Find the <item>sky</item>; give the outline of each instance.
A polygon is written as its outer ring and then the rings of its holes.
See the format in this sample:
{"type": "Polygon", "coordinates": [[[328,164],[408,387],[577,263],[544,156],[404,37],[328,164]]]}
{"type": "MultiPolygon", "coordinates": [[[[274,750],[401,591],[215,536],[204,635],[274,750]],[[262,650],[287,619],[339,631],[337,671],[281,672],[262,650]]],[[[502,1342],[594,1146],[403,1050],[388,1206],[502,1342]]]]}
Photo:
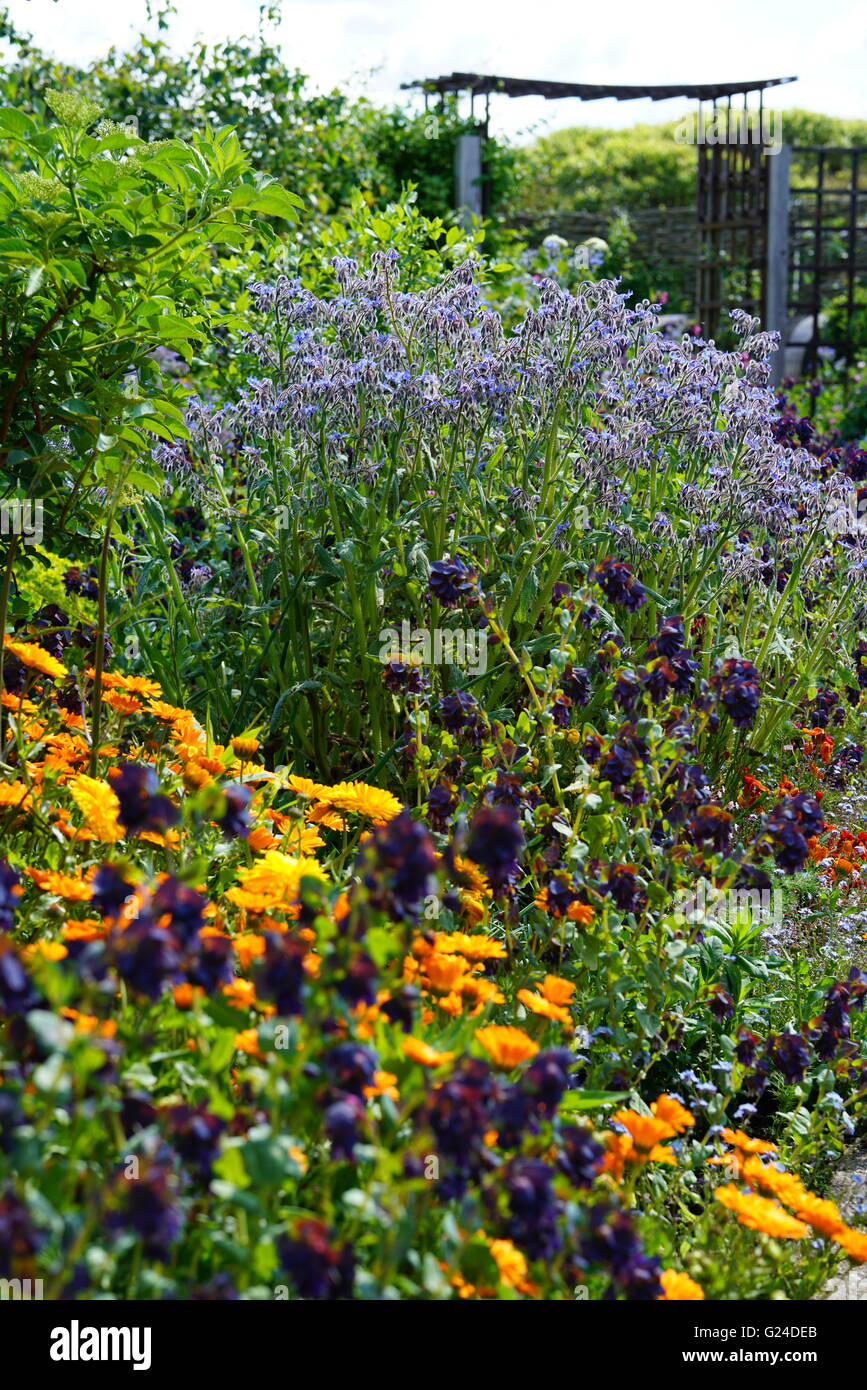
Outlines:
{"type": "MultiPolygon", "coordinates": [[[[284,0],[278,38],[288,66],[307,72],[316,88],[347,87],[383,104],[407,98],[399,89],[403,81],[458,71],[595,83],[656,84],[795,76],[800,80],[780,94],[780,103],[839,116],[867,117],[867,2],[859,0],[732,0],[710,6],[706,0],[620,0],[606,5],[579,0],[351,0],[284,0]]],[[[145,20],[145,0],[6,0],[16,26],[33,33],[40,46],[69,61],[81,62],[104,52],[110,44],[126,45],[145,20]]],[[[680,118],[691,106],[683,101],[588,102],[496,97],[491,100],[492,131],[518,139],[575,124],[615,127],[680,118]]],[[[170,35],[172,46],[182,53],[196,36],[217,40],[257,29],[260,0],[178,0],[170,35]]]]}

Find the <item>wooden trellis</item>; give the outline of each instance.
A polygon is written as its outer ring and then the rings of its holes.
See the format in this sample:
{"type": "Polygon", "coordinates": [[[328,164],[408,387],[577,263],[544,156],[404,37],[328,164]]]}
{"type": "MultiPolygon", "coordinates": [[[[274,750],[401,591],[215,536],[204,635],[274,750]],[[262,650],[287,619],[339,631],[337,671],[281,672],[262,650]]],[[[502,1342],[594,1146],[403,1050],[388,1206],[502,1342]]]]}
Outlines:
{"type": "Polygon", "coordinates": [[[402,84],[431,94],[468,94],[472,115],[476,96],[486,97],[485,119],[478,129],[486,133],[490,96],[497,94],[508,96],[540,96],[551,101],[571,97],[584,101],[611,98],[618,100],[686,98],[698,102],[697,132],[703,132],[707,122],[706,103],[718,137],[711,142],[697,138],[696,316],[706,336],[716,335],[724,321],[726,310],[737,305],[764,318],[767,299],[769,153],[761,140],[727,139],[736,124],[733,102],[741,97],[745,113],[749,96],[758,95],[758,108],[749,108],[751,118],[762,129],[764,91],[795,80],[791,78],[764,79],[746,82],[634,86],[574,83],[510,78],[457,71],[449,75],[402,84]],[[725,135],[718,139],[721,112],[725,135]]]}

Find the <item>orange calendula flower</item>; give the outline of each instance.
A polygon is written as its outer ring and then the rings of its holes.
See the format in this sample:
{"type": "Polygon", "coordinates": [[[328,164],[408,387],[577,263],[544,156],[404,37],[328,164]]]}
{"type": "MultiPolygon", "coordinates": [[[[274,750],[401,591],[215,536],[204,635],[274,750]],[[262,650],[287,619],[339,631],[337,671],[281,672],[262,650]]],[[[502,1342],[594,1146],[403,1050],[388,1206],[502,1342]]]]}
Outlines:
{"type": "Polygon", "coordinates": [[[302,878],[310,877],[326,883],[326,873],[314,858],[289,856],[277,850],[269,850],[252,865],[239,867],[238,874],[241,886],[229,889],[225,895],[237,905],[256,911],[277,909],[297,903],[302,878]]]}
{"type": "Polygon", "coordinates": [[[673,1270],[663,1270],[660,1276],[660,1281],[663,1287],[663,1293],[659,1297],[658,1301],[702,1301],[706,1298],[700,1285],[684,1273],[673,1270]]]}
{"type": "Polygon", "coordinates": [[[431,987],[439,992],[448,993],[459,987],[468,971],[467,962],[460,955],[445,955],[433,950],[424,960],[424,970],[431,987]]]}
{"type": "Polygon", "coordinates": [[[236,1034],[234,1040],[235,1049],[264,1062],[266,1059],[260,1048],[257,1029],[251,1027],[236,1034]]]}
{"type": "Polygon", "coordinates": [[[495,1064],[507,1070],[512,1070],[522,1062],[531,1059],[539,1050],[539,1045],[521,1030],[515,1027],[494,1025],[475,1030],[475,1037],[490,1055],[495,1064]]]}
{"type": "Polygon", "coordinates": [[[511,1288],[519,1290],[526,1284],[528,1270],[526,1259],[522,1252],[509,1239],[493,1239],[488,1241],[488,1246],[497,1266],[500,1282],[511,1288]]]}
{"type": "Polygon", "coordinates": [[[192,1007],[194,996],[193,986],[187,982],[184,982],[175,986],[172,991],[173,999],[175,1004],[179,1009],[186,1010],[192,1007]]]}
{"type": "Polygon", "coordinates": [[[0,784],[0,808],[8,808],[12,807],[22,810],[28,810],[32,804],[32,799],[28,787],[22,782],[17,779],[5,784],[0,784]]]}
{"type": "Polygon", "coordinates": [[[41,940],[29,944],[23,947],[22,952],[27,957],[39,956],[50,961],[58,961],[65,958],[68,954],[68,949],[63,943],[58,941],[41,940]]]}
{"type": "Polygon", "coordinates": [[[846,1252],[849,1257],[859,1263],[867,1263],[867,1233],[847,1227],[833,1236],[834,1241],[846,1252]]]}
{"type": "Polygon", "coordinates": [[[543,995],[526,989],[522,989],[517,992],[517,999],[532,1012],[547,1019],[567,1024],[571,1023],[571,1016],[568,1009],[553,1003],[543,995]]]}
{"type": "Polygon", "coordinates": [[[347,824],[343,816],[329,807],[325,802],[307,809],[307,818],[310,823],[323,826],[332,830],[341,831],[345,830],[347,824]]]}
{"type": "Polygon", "coordinates": [[[778,1153],[777,1146],[770,1142],[752,1138],[741,1130],[733,1130],[729,1128],[723,1128],[720,1132],[720,1137],[727,1143],[745,1153],[778,1153]]]}
{"type": "Polygon", "coordinates": [[[399,1100],[399,1093],[396,1085],[397,1077],[389,1072],[379,1070],[374,1072],[374,1084],[363,1088],[364,1095],[368,1098],[373,1098],[380,1095],[384,1095],[395,1101],[399,1100]]]}
{"type": "Polygon", "coordinates": [[[456,855],[453,860],[454,876],[460,885],[474,893],[486,896],[491,896],[491,891],[489,883],[485,875],[475,863],[467,858],[456,855]]]}
{"type": "Polygon", "coordinates": [[[188,711],[159,700],[152,700],[148,706],[148,713],[161,722],[171,725],[190,716],[188,711]]]}
{"type": "Polygon", "coordinates": [[[566,1005],[570,1002],[575,990],[574,983],[547,973],[540,987],[542,995],[553,1004],[566,1005]]]}
{"type": "Polygon", "coordinates": [[[251,735],[234,736],[230,741],[230,745],[234,754],[239,758],[248,761],[253,758],[261,746],[259,739],[251,735]]]}
{"type": "Polygon", "coordinates": [[[595,913],[594,909],[589,905],[578,902],[574,902],[567,908],[566,915],[568,919],[577,923],[581,926],[588,926],[592,923],[595,913]]]}
{"type": "Polygon", "coordinates": [[[295,774],[290,774],[287,779],[287,784],[291,790],[308,799],[317,800],[327,800],[330,789],[325,785],[295,774]]]}
{"type": "Polygon", "coordinates": [[[25,667],[56,679],[63,679],[68,673],[66,667],[35,643],[15,641],[6,633],[4,640],[5,649],[25,667]]]}
{"type": "Polygon", "coordinates": [[[103,702],[119,714],[125,717],[142,711],[144,707],[143,702],[126,691],[118,690],[105,691],[102,697],[103,702]]]}
{"type": "Polygon", "coordinates": [[[87,828],[98,839],[106,843],[114,843],[123,838],[124,832],[118,820],[120,806],[117,796],[108,784],[97,779],[81,774],[70,780],[69,789],[74,801],[84,816],[87,828]]]}
{"type": "Polygon", "coordinates": [[[637,1150],[649,1151],[662,1140],[674,1137],[677,1131],[670,1122],[654,1115],[644,1116],[633,1110],[620,1110],[613,1115],[612,1120],[626,1128],[637,1150]]]}
{"type": "Polygon", "coordinates": [[[243,970],[249,970],[252,960],[264,954],[265,946],[264,938],[259,934],[251,932],[241,934],[233,938],[233,946],[243,970]]]}
{"type": "Polygon", "coordinates": [[[236,977],[231,981],[224,983],[221,988],[223,995],[233,1004],[239,1008],[252,1007],[256,1001],[255,987],[252,982],[236,977]]]}
{"type": "Polygon", "coordinates": [[[403,1040],[403,1052],[408,1059],[422,1066],[434,1068],[445,1065],[453,1059],[455,1054],[451,1052],[440,1052],[422,1040],[407,1035],[403,1040]]]}
{"type": "Polygon", "coordinates": [[[369,817],[375,824],[389,821],[398,815],[403,809],[402,803],[390,793],[361,782],[343,782],[325,789],[323,799],[332,807],[340,811],[350,812],[369,817]]]}
{"type": "Polygon", "coordinates": [[[89,879],[69,876],[59,872],[29,868],[25,870],[39,888],[56,896],[72,901],[89,901],[92,895],[92,889],[89,879]]]}
{"type": "Polygon", "coordinates": [[[650,1107],[652,1112],[656,1118],[670,1125],[675,1133],[679,1134],[695,1124],[694,1116],[673,1097],[663,1093],[650,1107]]]}
{"type": "Polygon", "coordinates": [[[742,1225],[777,1238],[788,1239],[802,1239],[810,1234],[809,1226],[792,1216],[777,1202],[757,1195],[751,1192],[743,1192],[732,1183],[715,1189],[714,1196],[720,1204],[733,1211],[742,1225]]]}
{"type": "Polygon", "coordinates": [[[79,921],[70,919],[66,921],[61,933],[64,940],[83,941],[93,941],[101,939],[107,935],[109,929],[100,919],[88,918],[79,921]]]}
{"type": "Polygon", "coordinates": [[[492,959],[504,959],[508,955],[504,944],[482,933],[472,934],[460,932],[436,933],[435,950],[443,954],[459,954],[472,961],[482,961],[492,959]]]}

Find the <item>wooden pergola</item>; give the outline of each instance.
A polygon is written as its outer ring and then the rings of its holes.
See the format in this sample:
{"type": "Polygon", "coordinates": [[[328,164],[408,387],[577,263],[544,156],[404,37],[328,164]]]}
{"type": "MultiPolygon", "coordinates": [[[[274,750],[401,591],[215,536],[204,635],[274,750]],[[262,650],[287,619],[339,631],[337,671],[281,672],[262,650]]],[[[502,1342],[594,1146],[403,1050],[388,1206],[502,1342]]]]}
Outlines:
{"type": "MultiPolygon", "coordinates": [[[[769,293],[768,262],[776,253],[769,232],[774,200],[769,194],[768,162],[763,144],[737,141],[712,143],[697,142],[697,252],[696,315],[708,337],[718,331],[724,304],[724,270],[735,268],[742,280],[737,299],[740,306],[778,326],[786,308],[773,302],[776,291],[769,293]]],[[[746,111],[749,96],[758,94],[758,123],[762,130],[764,92],[797,80],[794,76],[734,82],[632,85],[576,83],[462,72],[403,83],[403,89],[423,91],[425,98],[468,95],[471,120],[475,119],[475,98],[485,97],[485,119],[477,124],[478,136],[487,135],[492,95],[511,97],[534,96],[550,100],[574,98],[585,102],[612,98],[618,101],[687,99],[698,103],[697,130],[704,130],[705,104],[709,104],[715,118],[722,114],[725,130],[732,128],[734,99],[741,98],[746,111]]]]}

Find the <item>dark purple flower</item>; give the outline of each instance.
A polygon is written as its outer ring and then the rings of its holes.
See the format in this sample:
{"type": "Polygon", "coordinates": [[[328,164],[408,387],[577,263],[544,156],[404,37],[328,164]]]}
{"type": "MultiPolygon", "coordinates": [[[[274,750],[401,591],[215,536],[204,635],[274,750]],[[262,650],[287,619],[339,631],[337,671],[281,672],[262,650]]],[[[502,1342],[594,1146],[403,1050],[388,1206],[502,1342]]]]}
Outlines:
{"type": "Polygon", "coordinates": [[[750,728],[754,724],[760,700],[759,672],[751,661],[738,658],[729,658],[722,662],[721,668],[711,680],[719,695],[720,701],[736,728],[750,728]]]}
{"type": "Polygon", "coordinates": [[[116,930],[111,934],[108,943],[118,975],[134,989],[154,1000],[170,985],[180,981],[180,959],[175,939],[171,932],[158,926],[148,915],[143,915],[122,930],[116,930]]]}
{"type": "Polygon", "coordinates": [[[27,1265],[43,1243],[43,1238],[35,1229],[28,1208],[9,1187],[0,1198],[0,1275],[4,1278],[16,1277],[16,1272],[27,1265]]]}
{"type": "Polygon", "coordinates": [[[5,861],[0,860],[0,930],[12,931],[14,927],[14,914],[21,896],[20,881],[20,875],[5,861]]]}
{"type": "Polygon", "coordinates": [[[417,920],[424,898],[431,893],[437,858],[436,848],[427,827],[414,819],[406,809],[387,823],[376,827],[362,848],[358,861],[370,901],[375,907],[394,916],[398,920],[417,920]]]}
{"type": "Polygon", "coordinates": [[[180,812],[167,797],[158,795],[158,782],[155,770],[150,765],[132,762],[121,762],[109,775],[112,788],[120,804],[119,821],[129,833],[134,834],[144,830],[161,834],[180,820],[180,812]]]}
{"type": "Polygon", "coordinates": [[[228,839],[248,838],[251,827],[248,807],[253,795],[250,788],[240,784],[230,784],[222,789],[225,799],[225,809],[221,816],[217,818],[217,823],[228,839]]]}
{"type": "Polygon", "coordinates": [[[118,1187],[122,1195],[121,1211],[113,1214],[109,1224],[115,1228],[127,1226],[141,1238],[143,1253],[148,1258],[163,1261],[170,1259],[172,1245],[177,1241],[184,1223],[180,1209],[174,1200],[174,1180],[169,1168],[154,1164],[141,1178],[129,1179],[124,1176],[119,1181],[118,1187]]]}
{"type": "Polygon", "coordinates": [[[355,1145],[361,1140],[360,1130],[365,1121],[366,1113],[363,1103],[356,1095],[348,1094],[343,1096],[328,1107],[324,1115],[324,1131],[331,1144],[331,1156],[336,1161],[353,1161],[355,1145]]]}
{"type": "Polygon", "coordinates": [[[560,1133],[561,1151],[558,1160],[558,1169],[569,1177],[573,1185],[580,1188],[590,1188],[601,1171],[604,1160],[604,1150],[593,1138],[589,1131],[574,1125],[564,1126],[560,1133]]]}
{"type": "Polygon", "coordinates": [[[91,905],[103,915],[114,917],[118,916],[122,907],[134,891],[133,886],[125,880],[113,865],[103,863],[92,880],[91,905]]]}
{"type": "Polygon", "coordinates": [[[646,601],[646,593],[643,587],[626,564],[611,557],[607,557],[591,569],[588,575],[588,581],[599,585],[609,600],[624,607],[629,611],[634,611],[646,601]]]}
{"type": "Polygon", "coordinates": [[[331,1243],[328,1228],[320,1221],[311,1218],[298,1221],[292,1236],[284,1235],[277,1240],[277,1251],[281,1266],[291,1279],[297,1297],[301,1299],[336,1300],[351,1297],[354,1279],[354,1258],[352,1248],[348,1243],[340,1248],[331,1243]]]}
{"type": "Polygon", "coordinates": [[[163,1112],[168,1132],[179,1155],[196,1170],[202,1182],[207,1183],[211,1181],[213,1163],[218,1156],[220,1135],[226,1127],[226,1121],[208,1110],[205,1104],[194,1106],[183,1104],[170,1107],[163,1112]]]}
{"type": "Polygon", "coordinates": [[[432,564],[428,582],[429,591],[444,607],[453,608],[465,603],[471,606],[477,603],[480,596],[479,581],[475,571],[458,558],[437,561],[432,564]]]}
{"type": "Polygon", "coordinates": [[[483,807],[477,811],[470,826],[466,853],[469,859],[482,868],[495,892],[503,893],[515,882],[520,870],[519,859],[524,847],[524,836],[517,816],[513,808],[506,804],[490,807],[483,807]]]}
{"type": "Polygon", "coordinates": [[[506,1236],[526,1252],[530,1259],[551,1259],[562,1244],[562,1238],[558,1229],[558,1205],[553,1189],[554,1170],[539,1159],[515,1158],[508,1163],[503,1175],[503,1184],[507,1195],[509,1215],[506,1225],[506,1236]]]}
{"type": "Polygon", "coordinates": [[[273,1002],[279,1016],[300,1016],[303,1011],[303,996],[305,980],[304,961],[307,951],[306,944],[295,939],[290,933],[266,932],[265,937],[265,947],[264,956],[260,958],[257,974],[257,988],[262,998],[273,1002]]]}
{"type": "Polygon", "coordinates": [[[324,1063],[329,1076],[339,1090],[363,1099],[365,1087],[373,1086],[378,1063],[375,1056],[369,1048],[357,1043],[348,1042],[339,1044],[326,1053],[324,1063]]]}
{"type": "Polygon", "coordinates": [[[810,1051],[806,1040],[801,1034],[791,1033],[782,1033],[770,1039],[770,1057],[790,1084],[800,1083],[803,1079],[810,1061],[810,1051]]]}
{"type": "Polygon", "coordinates": [[[25,970],[18,953],[6,938],[0,938],[0,1014],[4,1013],[12,1015],[24,1013],[34,1007],[38,1001],[38,996],[25,970]]]}

